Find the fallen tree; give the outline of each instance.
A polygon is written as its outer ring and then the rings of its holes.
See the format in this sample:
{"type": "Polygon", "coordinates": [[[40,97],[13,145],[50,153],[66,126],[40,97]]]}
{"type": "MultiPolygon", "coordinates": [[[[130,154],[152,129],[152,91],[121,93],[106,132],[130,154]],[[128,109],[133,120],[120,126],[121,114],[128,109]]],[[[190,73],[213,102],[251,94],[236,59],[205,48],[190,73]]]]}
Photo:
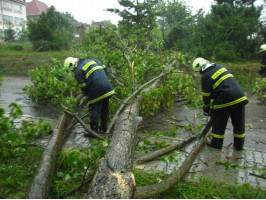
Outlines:
{"type": "MultiPolygon", "coordinates": [[[[91,184],[90,184],[86,198],[94,198],[98,199],[107,198],[115,198],[113,199],[121,198],[125,199],[132,198],[134,194],[134,190],[136,185],[134,175],[132,171],[134,161],[133,157],[137,143],[137,128],[142,119],[139,115],[139,108],[143,97],[141,94],[133,100],[132,104],[127,105],[124,111],[119,116],[116,124],[111,142],[104,158],[100,162],[98,168],[94,177],[91,184]]],[[[169,73],[169,71],[159,74],[158,78],[153,79],[155,82],[148,88],[143,92],[155,87],[159,84],[160,79],[169,73]]],[[[177,62],[173,62],[171,65],[175,64],[177,62]]],[[[129,102],[128,98],[126,101],[129,102]]],[[[126,104],[124,103],[122,106],[126,104]]]]}

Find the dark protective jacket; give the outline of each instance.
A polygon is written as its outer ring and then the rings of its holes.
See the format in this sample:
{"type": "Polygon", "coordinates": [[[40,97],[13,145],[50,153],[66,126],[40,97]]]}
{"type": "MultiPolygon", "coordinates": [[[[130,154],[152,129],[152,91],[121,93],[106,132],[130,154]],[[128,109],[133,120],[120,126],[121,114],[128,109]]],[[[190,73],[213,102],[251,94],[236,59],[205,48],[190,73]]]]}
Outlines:
{"type": "Polygon", "coordinates": [[[80,59],[76,68],[74,71],[75,75],[75,79],[76,79],[79,85],[79,86],[82,90],[84,95],[88,97],[89,102],[87,103],[91,104],[99,101],[103,99],[111,97],[115,92],[112,86],[107,77],[107,68],[101,63],[98,60],[94,59],[87,59],[89,60],[80,59]]]}
{"type": "Polygon", "coordinates": [[[237,82],[234,77],[226,67],[214,64],[210,67],[202,72],[202,89],[203,101],[204,105],[203,108],[204,112],[209,112],[210,108],[214,112],[218,110],[243,104],[244,105],[248,103],[248,100],[240,86],[237,82]]]}
{"type": "Polygon", "coordinates": [[[266,53],[263,53],[261,61],[261,67],[259,71],[259,73],[262,77],[266,77],[266,53]]]}

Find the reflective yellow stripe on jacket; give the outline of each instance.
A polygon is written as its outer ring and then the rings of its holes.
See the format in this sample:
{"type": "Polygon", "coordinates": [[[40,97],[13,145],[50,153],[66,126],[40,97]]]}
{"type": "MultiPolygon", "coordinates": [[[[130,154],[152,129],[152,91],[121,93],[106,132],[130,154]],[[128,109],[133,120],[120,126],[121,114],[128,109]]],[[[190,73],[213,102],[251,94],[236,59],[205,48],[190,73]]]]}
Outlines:
{"type": "Polygon", "coordinates": [[[88,102],[90,104],[94,103],[103,99],[109,96],[110,96],[116,92],[113,90],[99,97],[88,102]]]}
{"type": "Polygon", "coordinates": [[[81,68],[84,70],[86,70],[92,65],[97,63],[94,61],[90,61],[92,62],[89,62],[81,68]]]}
{"type": "Polygon", "coordinates": [[[217,77],[218,77],[223,73],[227,71],[227,69],[225,68],[221,68],[221,69],[215,72],[211,77],[214,81],[217,77]]]}
{"type": "Polygon", "coordinates": [[[223,76],[213,85],[213,89],[217,88],[224,80],[228,78],[233,77],[233,75],[232,74],[228,74],[223,76]]]}
{"type": "Polygon", "coordinates": [[[98,66],[94,67],[90,70],[89,71],[86,75],[86,79],[95,71],[99,69],[104,69],[105,67],[105,65],[101,65],[103,66],[98,66]]]}
{"type": "Polygon", "coordinates": [[[244,101],[248,99],[247,98],[245,95],[244,97],[242,97],[238,99],[231,102],[225,104],[215,105],[214,104],[213,108],[216,109],[222,108],[234,105],[244,101]]]}

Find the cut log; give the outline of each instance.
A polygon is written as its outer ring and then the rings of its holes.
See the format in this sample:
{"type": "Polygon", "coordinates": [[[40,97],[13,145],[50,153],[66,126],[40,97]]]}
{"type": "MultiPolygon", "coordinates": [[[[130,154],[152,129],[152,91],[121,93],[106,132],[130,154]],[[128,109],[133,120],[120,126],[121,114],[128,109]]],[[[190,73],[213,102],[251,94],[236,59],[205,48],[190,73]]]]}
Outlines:
{"type": "Polygon", "coordinates": [[[132,172],[133,162],[132,158],[135,150],[137,134],[136,130],[140,121],[138,115],[139,109],[138,103],[134,103],[131,107],[129,105],[127,108],[120,116],[119,120],[120,124],[115,127],[114,133],[109,147],[106,153],[105,158],[101,160],[93,180],[89,188],[87,198],[105,199],[106,198],[125,199],[133,197],[133,192],[135,185],[134,176],[132,172]]]}
{"type": "Polygon", "coordinates": [[[151,153],[144,156],[140,158],[136,159],[135,163],[138,164],[142,164],[148,162],[164,155],[173,151],[177,149],[180,149],[189,143],[197,138],[196,136],[194,137],[186,138],[185,140],[180,143],[170,146],[164,148],[151,153]]]}
{"type": "Polygon", "coordinates": [[[134,194],[134,198],[138,199],[142,199],[151,197],[159,194],[167,190],[176,183],[181,180],[181,179],[189,169],[191,166],[195,158],[200,151],[202,147],[205,142],[205,140],[203,137],[198,143],[197,145],[191,152],[182,165],[177,171],[173,173],[165,180],[160,182],[160,183],[149,186],[143,187],[137,187],[135,192],[134,194]]]}
{"type": "Polygon", "coordinates": [[[59,149],[61,149],[63,131],[66,125],[67,118],[66,114],[63,114],[58,121],[56,127],[53,132],[48,144],[43,153],[42,157],[37,173],[32,182],[28,191],[27,190],[26,198],[31,199],[47,199],[49,194],[52,177],[54,172],[54,168],[56,163],[56,158],[58,150],[59,149]]]}

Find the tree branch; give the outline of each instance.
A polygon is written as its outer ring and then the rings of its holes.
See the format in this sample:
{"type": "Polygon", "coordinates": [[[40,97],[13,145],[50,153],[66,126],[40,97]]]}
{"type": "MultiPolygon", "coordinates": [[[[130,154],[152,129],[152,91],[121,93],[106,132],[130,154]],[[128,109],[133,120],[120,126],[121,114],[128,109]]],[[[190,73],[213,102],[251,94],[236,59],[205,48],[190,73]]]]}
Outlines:
{"type": "Polygon", "coordinates": [[[138,164],[142,164],[150,161],[155,159],[156,158],[161,157],[161,156],[166,154],[177,149],[179,149],[183,147],[189,143],[197,138],[196,136],[188,138],[187,138],[180,143],[170,146],[164,148],[157,151],[151,153],[140,158],[139,158],[135,161],[137,165],[138,164]]]}

